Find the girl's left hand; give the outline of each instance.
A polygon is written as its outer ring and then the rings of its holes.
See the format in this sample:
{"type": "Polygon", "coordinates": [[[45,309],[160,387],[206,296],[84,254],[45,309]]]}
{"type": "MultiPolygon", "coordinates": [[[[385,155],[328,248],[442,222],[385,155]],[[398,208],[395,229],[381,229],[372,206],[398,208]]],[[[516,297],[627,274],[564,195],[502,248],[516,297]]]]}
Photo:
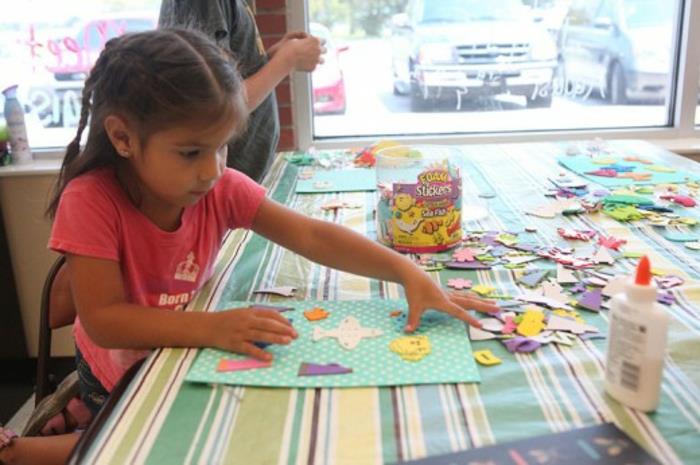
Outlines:
{"type": "Polygon", "coordinates": [[[409,307],[407,323],[405,332],[413,332],[419,327],[421,316],[426,310],[431,309],[442,311],[475,327],[482,327],[478,320],[469,314],[467,310],[474,310],[486,313],[494,313],[500,311],[499,307],[487,300],[472,294],[463,294],[455,292],[448,293],[441,289],[424,271],[419,271],[420,275],[411,277],[410,282],[403,283],[409,307]]]}

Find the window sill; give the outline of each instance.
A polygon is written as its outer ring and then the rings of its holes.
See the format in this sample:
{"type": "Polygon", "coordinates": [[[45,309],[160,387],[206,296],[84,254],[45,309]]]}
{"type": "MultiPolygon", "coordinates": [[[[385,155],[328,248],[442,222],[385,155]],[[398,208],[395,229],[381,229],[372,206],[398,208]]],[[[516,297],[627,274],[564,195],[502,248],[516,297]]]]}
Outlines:
{"type": "Polygon", "coordinates": [[[56,175],[60,169],[62,160],[59,157],[54,159],[42,159],[36,160],[30,163],[18,165],[12,165],[0,167],[0,178],[4,177],[27,176],[50,175],[56,175]]]}

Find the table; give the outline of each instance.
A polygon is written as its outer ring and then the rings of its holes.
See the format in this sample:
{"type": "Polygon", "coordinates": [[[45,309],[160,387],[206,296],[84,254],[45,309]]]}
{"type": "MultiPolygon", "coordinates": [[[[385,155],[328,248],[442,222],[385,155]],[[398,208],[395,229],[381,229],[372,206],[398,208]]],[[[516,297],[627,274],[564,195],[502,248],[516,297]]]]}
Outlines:
{"type": "MultiPolygon", "coordinates": [[[[93,440],[81,448],[85,462],[107,464],[225,463],[230,464],[378,464],[413,459],[610,421],[615,422],[665,464],[699,464],[700,416],[700,253],[663,239],[650,225],[619,223],[602,214],[544,219],[523,215],[525,209],[544,202],[543,192],[552,186],[546,179],[565,171],[553,160],[564,153],[568,142],[461,146],[472,167],[463,185],[468,196],[490,212],[487,219],[465,225],[465,229],[522,230],[526,226],[537,227],[538,240],[546,244],[557,243],[556,226],[591,229],[628,240],[627,248],[648,253],[655,267],[675,270],[686,282],[675,294],[679,303],[668,308],[672,317],[660,408],[649,416],[623,407],[602,392],[605,340],[578,341],[572,348],[551,344],[532,354],[510,354],[496,341],[473,342],[474,350],[488,348],[505,361],[499,366],[480,368],[483,383],[351,389],[269,389],[189,384],[182,381],[197,353],[191,349],[166,349],[153,352],[119,399],[114,400],[93,440]],[[491,198],[478,197],[486,191],[497,194],[491,198]]],[[[401,298],[400,287],[319,267],[246,231],[233,231],[225,241],[214,276],[189,307],[194,311],[225,307],[232,300],[263,300],[251,291],[263,286],[290,285],[298,287],[297,299],[333,299],[401,298]]],[[[294,195],[297,168],[279,157],[265,181],[270,197],[304,213],[345,225],[369,237],[376,237],[373,215],[375,193],[294,195]],[[363,208],[324,212],[318,206],[337,197],[352,203],[361,203],[363,208]]],[[[514,274],[508,270],[500,268],[475,272],[450,270],[432,274],[443,284],[449,277],[467,276],[506,291],[515,289],[514,274]]],[[[610,142],[612,149],[660,157],[668,164],[700,174],[700,165],[639,141],[610,142]]],[[[605,329],[608,314],[584,314],[587,322],[605,329]]],[[[630,274],[636,261],[617,260],[616,271],[630,274]]]]}

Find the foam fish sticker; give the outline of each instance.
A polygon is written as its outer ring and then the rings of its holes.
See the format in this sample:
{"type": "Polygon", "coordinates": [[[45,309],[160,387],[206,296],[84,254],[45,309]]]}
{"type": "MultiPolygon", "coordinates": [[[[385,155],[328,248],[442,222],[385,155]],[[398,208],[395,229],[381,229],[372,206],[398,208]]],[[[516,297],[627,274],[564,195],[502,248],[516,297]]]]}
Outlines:
{"type": "Polygon", "coordinates": [[[312,340],[316,342],[327,337],[336,338],[338,342],[344,349],[350,350],[355,349],[362,339],[377,337],[383,334],[382,330],[375,328],[370,328],[362,327],[357,319],[351,315],[342,320],[340,324],[337,328],[328,330],[319,327],[315,327],[312,336],[312,340]]]}
{"type": "Polygon", "coordinates": [[[327,318],[330,313],[319,307],[314,307],[312,310],[306,311],[303,313],[307,320],[312,321],[318,321],[327,318]]]}
{"type": "Polygon", "coordinates": [[[416,362],[421,360],[431,353],[431,345],[427,336],[423,335],[418,335],[416,336],[403,336],[393,340],[389,345],[390,350],[400,356],[403,360],[407,361],[416,362]]]}

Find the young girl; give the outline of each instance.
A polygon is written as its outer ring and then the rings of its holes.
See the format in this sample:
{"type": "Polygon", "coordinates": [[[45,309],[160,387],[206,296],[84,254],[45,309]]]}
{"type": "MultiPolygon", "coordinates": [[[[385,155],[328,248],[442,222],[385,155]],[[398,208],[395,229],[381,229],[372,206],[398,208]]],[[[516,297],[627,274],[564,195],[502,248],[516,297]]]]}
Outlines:
{"type": "MultiPolygon", "coordinates": [[[[446,294],[430,277],[407,258],[344,227],[305,217],[265,197],[264,189],[244,175],[226,167],[227,143],[245,128],[247,109],[241,81],[231,58],[201,34],[189,30],[166,29],[123,36],[109,41],[85,83],[81,119],[76,137],[68,147],[49,212],[55,218],[48,247],[66,255],[69,277],[78,315],[74,328],[82,399],[95,414],[116,383],[131,365],[157,347],[214,347],[270,361],[272,355],[254,345],[254,341],[288,345],[298,334],[278,312],[262,309],[234,309],[213,313],[175,311],[181,309],[212,275],[214,261],[227,229],[247,228],[311,260],[330,267],[378,279],[402,283],[410,309],[406,330],[414,331],[425,309],[438,309],[473,325],[477,322],[466,310],[497,311],[496,307],[478,298],[446,294]],[[89,116],[90,128],[84,150],[78,147],[89,116]]],[[[14,438],[0,453],[0,460],[10,461],[10,452],[25,453],[38,438],[14,438]]],[[[68,436],[66,443],[75,443],[75,436],[68,436]]]]}

